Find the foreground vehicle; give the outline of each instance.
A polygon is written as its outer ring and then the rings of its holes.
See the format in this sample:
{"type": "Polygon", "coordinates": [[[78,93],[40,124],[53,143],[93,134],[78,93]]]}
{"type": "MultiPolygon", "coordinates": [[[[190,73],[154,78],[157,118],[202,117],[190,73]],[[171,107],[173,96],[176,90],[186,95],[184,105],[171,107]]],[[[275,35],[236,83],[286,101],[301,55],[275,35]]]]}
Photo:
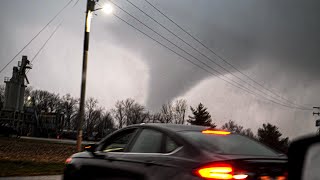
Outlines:
{"type": "Polygon", "coordinates": [[[285,180],[287,159],[286,157],[255,141],[243,136],[224,131],[219,131],[200,126],[179,125],[165,124],[143,124],[130,126],[117,131],[104,139],[99,143],[86,146],[86,151],[75,154],[66,160],[66,166],[64,174],[64,179],[107,179],[136,180],[140,179],[147,180],[160,180],[164,179],[169,180],[181,180],[186,179],[190,180],[211,179],[238,179],[285,180]]]}

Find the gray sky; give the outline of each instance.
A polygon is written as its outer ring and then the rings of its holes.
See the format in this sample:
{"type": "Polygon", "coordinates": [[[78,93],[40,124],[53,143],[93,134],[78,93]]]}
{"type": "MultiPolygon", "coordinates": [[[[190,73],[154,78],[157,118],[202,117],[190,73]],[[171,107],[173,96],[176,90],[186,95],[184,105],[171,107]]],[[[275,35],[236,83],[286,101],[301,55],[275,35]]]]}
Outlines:
{"type": "MultiPolygon", "coordinates": [[[[110,109],[116,101],[130,97],[147,106],[148,109],[155,111],[164,103],[179,98],[185,98],[192,107],[200,102],[207,106],[215,121],[219,125],[231,119],[255,131],[263,122],[270,122],[279,126],[284,135],[294,137],[316,131],[314,119],[312,112],[285,108],[249,94],[194,66],[112,16],[98,12],[98,16],[94,16],[91,32],[87,92],[87,97],[91,96],[97,98],[102,106],[110,109]]],[[[162,1],[150,0],[159,9],[217,53],[225,58],[240,70],[281,95],[297,103],[310,106],[319,105],[319,92],[320,88],[319,69],[320,18],[320,2],[316,0],[303,1],[295,0],[265,0],[261,1],[251,0],[234,1],[230,0],[160,0],[162,1]]],[[[64,23],[34,62],[33,68],[28,75],[32,87],[62,94],[70,93],[74,96],[80,96],[80,77],[81,73],[85,1],[81,0],[73,9],[71,5],[65,13],[64,23]]],[[[1,68],[66,4],[68,0],[1,0],[0,11],[0,60],[1,68]]],[[[200,59],[216,68],[213,64],[138,11],[125,0],[116,0],[115,2],[150,26],[200,59]]],[[[215,57],[149,6],[144,0],[130,0],[135,4],[209,57],[215,57]]],[[[26,55],[31,59],[62,18],[62,15],[48,27],[21,55],[26,55]]],[[[115,13],[119,15],[178,52],[179,50],[144,27],[116,8],[115,13]]],[[[22,57],[20,56],[0,75],[1,79],[11,75],[12,66],[22,57]]],[[[227,77],[238,80],[226,72],[227,77]]],[[[241,76],[236,71],[232,73],[241,76]]],[[[221,65],[228,67],[218,60],[221,65]]],[[[107,2],[100,0],[101,4],[107,2]]]]}

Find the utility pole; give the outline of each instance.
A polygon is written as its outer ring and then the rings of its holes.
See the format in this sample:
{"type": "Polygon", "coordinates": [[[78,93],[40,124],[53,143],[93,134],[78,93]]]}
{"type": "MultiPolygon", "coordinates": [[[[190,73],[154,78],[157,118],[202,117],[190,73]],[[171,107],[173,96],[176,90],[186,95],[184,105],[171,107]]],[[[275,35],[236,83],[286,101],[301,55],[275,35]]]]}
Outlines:
{"type": "Polygon", "coordinates": [[[85,110],[85,104],[86,86],[87,68],[87,64],[89,48],[89,39],[90,27],[92,15],[96,2],[95,0],[87,0],[86,11],[85,27],[84,36],[83,56],[82,76],[81,87],[80,104],[78,129],[77,140],[77,150],[80,152],[82,149],[83,126],[85,110]]]}

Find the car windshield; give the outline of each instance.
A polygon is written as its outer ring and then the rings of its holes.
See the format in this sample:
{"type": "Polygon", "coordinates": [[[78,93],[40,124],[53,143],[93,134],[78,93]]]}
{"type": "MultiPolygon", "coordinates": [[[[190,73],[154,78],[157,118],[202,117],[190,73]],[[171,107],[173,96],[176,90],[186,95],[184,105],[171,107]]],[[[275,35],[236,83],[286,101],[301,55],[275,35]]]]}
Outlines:
{"type": "Polygon", "coordinates": [[[243,136],[235,134],[225,135],[204,134],[200,132],[194,131],[183,131],[179,133],[189,140],[194,144],[207,151],[219,153],[224,154],[237,154],[242,155],[265,156],[280,156],[276,152],[265,146],[255,141],[243,136]]]}

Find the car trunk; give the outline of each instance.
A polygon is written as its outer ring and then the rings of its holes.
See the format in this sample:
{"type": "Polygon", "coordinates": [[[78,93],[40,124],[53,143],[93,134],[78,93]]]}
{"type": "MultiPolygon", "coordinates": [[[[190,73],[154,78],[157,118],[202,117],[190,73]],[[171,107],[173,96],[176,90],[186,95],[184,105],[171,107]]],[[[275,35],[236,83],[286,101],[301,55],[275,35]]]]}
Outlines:
{"type": "Polygon", "coordinates": [[[247,172],[252,179],[270,180],[272,179],[279,180],[286,175],[287,171],[287,162],[286,160],[268,159],[241,159],[243,160],[237,159],[239,160],[233,160],[235,171],[243,171],[247,172]]]}
{"type": "Polygon", "coordinates": [[[216,155],[206,164],[226,164],[231,165],[235,174],[246,174],[249,176],[245,179],[247,180],[284,180],[286,179],[284,178],[287,174],[287,161],[286,157],[275,157],[251,156],[231,155],[216,155]]]}

